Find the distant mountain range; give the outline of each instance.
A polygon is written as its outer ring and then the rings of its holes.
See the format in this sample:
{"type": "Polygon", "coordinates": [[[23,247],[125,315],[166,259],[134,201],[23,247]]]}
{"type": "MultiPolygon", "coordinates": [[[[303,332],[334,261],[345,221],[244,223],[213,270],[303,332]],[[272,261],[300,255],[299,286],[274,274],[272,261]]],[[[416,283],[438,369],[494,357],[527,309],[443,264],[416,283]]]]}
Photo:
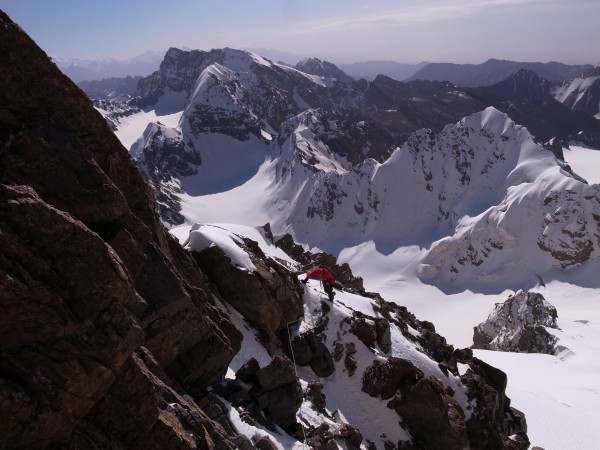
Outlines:
{"type": "Polygon", "coordinates": [[[448,81],[458,86],[467,87],[475,87],[491,85],[501,81],[521,69],[529,70],[550,81],[563,81],[579,77],[586,71],[592,69],[593,65],[568,65],[556,62],[543,63],[537,62],[519,62],[504,60],[490,59],[481,64],[432,63],[428,64],[412,75],[406,81],[416,80],[420,79],[434,81],[448,81]]]}
{"type": "Polygon", "coordinates": [[[164,56],[164,51],[149,51],[129,59],[119,59],[115,58],[95,59],[63,58],[53,58],[53,61],[61,71],[75,82],[101,80],[108,78],[118,78],[130,76],[146,76],[157,70],[164,56]]]}
{"type": "Polygon", "coordinates": [[[368,80],[372,80],[379,74],[385,75],[395,80],[402,81],[407,79],[416,73],[422,68],[430,63],[424,62],[416,64],[408,64],[391,61],[368,61],[366,62],[358,62],[346,64],[338,64],[339,68],[355,79],[359,79],[363,78],[368,80]]]}
{"type": "Polygon", "coordinates": [[[89,81],[81,81],[76,84],[91,98],[99,100],[126,100],[132,97],[136,90],[138,81],[144,77],[140,76],[136,76],[134,77],[129,76],[122,78],[106,78],[101,80],[89,81]]]}

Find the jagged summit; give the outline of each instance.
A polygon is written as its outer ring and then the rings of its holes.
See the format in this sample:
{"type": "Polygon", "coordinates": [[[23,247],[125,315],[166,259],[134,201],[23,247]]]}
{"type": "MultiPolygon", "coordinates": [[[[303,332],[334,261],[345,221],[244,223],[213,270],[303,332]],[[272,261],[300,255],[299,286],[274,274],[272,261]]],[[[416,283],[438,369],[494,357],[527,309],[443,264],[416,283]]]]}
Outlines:
{"type": "Polygon", "coordinates": [[[502,98],[513,100],[532,99],[543,99],[549,97],[551,88],[554,84],[542,78],[532,71],[525,69],[519,69],[517,72],[489,88],[489,91],[502,98]]]}
{"type": "Polygon", "coordinates": [[[326,61],[322,61],[317,58],[307,58],[295,64],[296,69],[306,73],[317,75],[329,78],[333,78],[343,82],[354,82],[353,78],[348,75],[340,69],[334,64],[326,61]]]}

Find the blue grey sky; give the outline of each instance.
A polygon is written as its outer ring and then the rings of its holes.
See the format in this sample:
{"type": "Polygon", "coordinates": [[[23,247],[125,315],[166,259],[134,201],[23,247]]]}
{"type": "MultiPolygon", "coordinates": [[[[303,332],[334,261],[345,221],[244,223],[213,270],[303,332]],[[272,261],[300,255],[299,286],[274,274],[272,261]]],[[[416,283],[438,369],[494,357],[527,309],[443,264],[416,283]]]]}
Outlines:
{"type": "Polygon", "coordinates": [[[600,0],[274,0],[0,0],[0,7],[32,37],[50,56],[64,58],[126,58],[152,50],[165,50],[172,46],[207,50],[220,47],[273,49],[305,56],[313,56],[339,63],[373,60],[390,60],[409,63],[424,62],[480,63],[490,58],[543,62],[558,61],[571,64],[600,63],[600,0]]]}

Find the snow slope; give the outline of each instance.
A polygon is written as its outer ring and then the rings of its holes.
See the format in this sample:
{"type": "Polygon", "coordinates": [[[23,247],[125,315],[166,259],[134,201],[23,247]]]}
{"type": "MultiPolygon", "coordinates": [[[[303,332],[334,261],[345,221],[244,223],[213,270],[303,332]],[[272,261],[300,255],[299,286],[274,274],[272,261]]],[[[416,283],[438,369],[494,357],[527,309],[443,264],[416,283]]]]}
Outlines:
{"type": "Polygon", "coordinates": [[[132,146],[142,135],[150,123],[159,122],[168,127],[173,128],[177,126],[182,115],[186,94],[173,92],[168,92],[163,95],[152,109],[144,110],[127,117],[121,119],[117,130],[115,133],[125,148],[130,150],[132,146]]]}
{"type": "Polygon", "coordinates": [[[600,184],[600,150],[592,149],[588,147],[572,144],[567,149],[563,149],[565,160],[575,172],[589,183],[600,184]]]}

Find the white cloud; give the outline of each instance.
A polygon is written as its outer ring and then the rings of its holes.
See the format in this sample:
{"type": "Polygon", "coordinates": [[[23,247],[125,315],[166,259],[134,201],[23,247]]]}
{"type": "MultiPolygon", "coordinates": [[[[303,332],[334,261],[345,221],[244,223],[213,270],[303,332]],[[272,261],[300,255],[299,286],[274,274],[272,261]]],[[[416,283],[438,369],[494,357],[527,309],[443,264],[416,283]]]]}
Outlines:
{"type": "Polygon", "coordinates": [[[561,0],[474,0],[450,1],[446,0],[428,4],[422,2],[417,5],[391,8],[387,10],[369,14],[371,8],[361,7],[359,11],[349,15],[302,22],[301,27],[289,28],[281,32],[281,34],[300,34],[330,32],[341,32],[346,33],[356,30],[362,30],[382,28],[393,26],[412,25],[423,24],[460,18],[482,13],[488,10],[500,8],[515,8],[543,4],[546,8],[550,4],[559,2],[561,0]]]}

